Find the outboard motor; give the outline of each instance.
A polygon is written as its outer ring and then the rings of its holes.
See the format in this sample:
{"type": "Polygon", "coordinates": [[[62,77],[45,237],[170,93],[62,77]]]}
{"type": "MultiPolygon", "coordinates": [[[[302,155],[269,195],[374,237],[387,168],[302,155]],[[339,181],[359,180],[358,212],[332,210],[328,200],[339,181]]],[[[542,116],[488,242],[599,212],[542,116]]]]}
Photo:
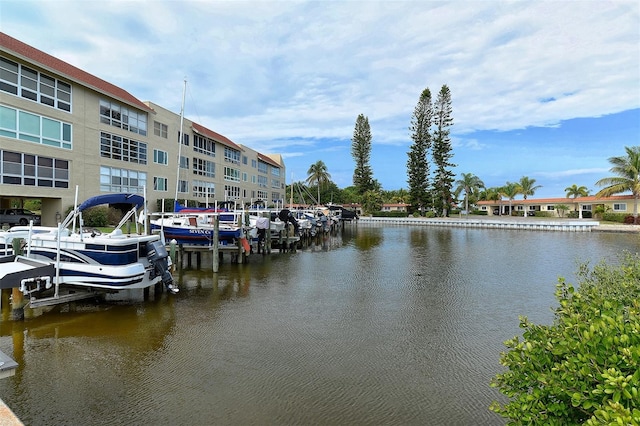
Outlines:
{"type": "Polygon", "coordinates": [[[293,224],[294,228],[294,232],[297,236],[299,230],[299,226],[298,222],[293,215],[290,210],[286,209],[284,209],[279,212],[278,217],[279,217],[281,221],[285,222],[285,224],[289,224],[289,223],[293,224]]]}
{"type": "Polygon", "coordinates": [[[161,277],[163,283],[169,292],[174,294],[178,293],[179,289],[173,285],[173,278],[169,270],[168,258],[169,258],[166,248],[160,240],[147,243],[147,258],[152,268],[150,272],[150,278],[153,279],[157,277],[161,277]]]}

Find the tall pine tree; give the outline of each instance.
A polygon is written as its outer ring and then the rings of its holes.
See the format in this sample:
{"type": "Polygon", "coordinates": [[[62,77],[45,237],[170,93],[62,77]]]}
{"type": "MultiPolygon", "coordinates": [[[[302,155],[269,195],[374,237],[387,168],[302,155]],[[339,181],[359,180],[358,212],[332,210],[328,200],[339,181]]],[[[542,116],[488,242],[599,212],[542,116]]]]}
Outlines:
{"type": "Polygon", "coordinates": [[[452,199],[452,188],[455,178],[455,174],[451,169],[457,165],[450,162],[453,156],[452,147],[450,136],[450,128],[453,124],[452,111],[452,103],[450,89],[444,84],[439,92],[434,107],[434,123],[436,127],[433,137],[433,158],[436,169],[434,179],[434,208],[444,216],[448,216],[450,206],[452,199]]]}
{"type": "Polygon", "coordinates": [[[373,190],[375,185],[372,175],[372,170],[370,165],[371,143],[372,137],[368,119],[361,113],[357,118],[352,141],[351,152],[355,162],[355,166],[353,178],[353,183],[358,194],[362,195],[369,190],[373,190]]]}
{"type": "Polygon", "coordinates": [[[409,203],[416,209],[422,212],[426,208],[431,207],[431,200],[429,184],[429,174],[430,170],[428,158],[429,149],[431,148],[432,140],[430,130],[433,120],[433,112],[431,94],[430,90],[426,87],[421,94],[412,116],[410,129],[413,142],[408,153],[407,170],[408,168],[409,203]]]}

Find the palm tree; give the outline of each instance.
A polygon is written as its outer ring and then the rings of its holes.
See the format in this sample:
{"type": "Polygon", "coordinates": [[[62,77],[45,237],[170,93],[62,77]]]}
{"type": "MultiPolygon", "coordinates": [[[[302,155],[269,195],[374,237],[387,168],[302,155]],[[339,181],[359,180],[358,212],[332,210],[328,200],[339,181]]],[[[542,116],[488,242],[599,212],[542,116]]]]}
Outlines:
{"type": "MultiPolygon", "coordinates": [[[[574,199],[574,206],[577,210],[578,206],[575,202],[576,197],[587,197],[589,194],[589,190],[584,186],[578,186],[574,183],[572,186],[565,188],[566,196],[567,198],[571,197],[574,199]]],[[[582,208],[580,208],[578,216],[580,218],[582,218],[582,208]]]]}
{"type": "Polygon", "coordinates": [[[519,193],[519,187],[518,183],[511,182],[507,182],[504,186],[499,189],[501,195],[506,196],[509,200],[509,213],[511,216],[512,210],[512,201],[519,193]]]}
{"type": "Polygon", "coordinates": [[[390,191],[391,198],[390,201],[396,203],[405,204],[409,196],[409,194],[406,190],[401,188],[401,189],[394,191],[390,191]]]}
{"type": "MultiPolygon", "coordinates": [[[[525,201],[529,195],[533,196],[535,193],[535,191],[542,187],[539,185],[535,185],[536,180],[530,178],[524,175],[517,184],[517,189],[519,193],[523,195],[525,201]]],[[[527,217],[527,209],[525,205],[524,212],[524,217],[527,217]]]]}
{"type": "Polygon", "coordinates": [[[463,190],[465,194],[465,211],[468,216],[469,208],[468,204],[469,202],[469,196],[476,193],[485,186],[483,182],[476,176],[471,173],[462,173],[462,179],[455,181],[456,188],[454,192],[456,199],[463,190]]]}
{"type": "Polygon", "coordinates": [[[608,185],[599,191],[595,197],[608,197],[613,195],[631,191],[634,197],[634,223],[637,223],[638,217],[638,200],[640,197],[640,146],[625,147],[627,156],[612,157],[607,160],[614,166],[609,170],[618,176],[604,178],[597,181],[595,185],[602,186],[608,185]]]}
{"type": "Polygon", "coordinates": [[[498,208],[498,214],[501,215],[502,213],[501,204],[502,196],[501,192],[501,188],[492,187],[488,188],[481,192],[479,199],[489,201],[494,201],[498,202],[499,207],[498,208]]]}
{"type": "Polygon", "coordinates": [[[324,183],[328,183],[331,177],[324,162],[320,160],[310,166],[307,172],[308,176],[306,180],[308,184],[316,183],[317,185],[318,196],[317,203],[320,204],[320,186],[324,183]]]}
{"type": "Polygon", "coordinates": [[[575,198],[580,197],[585,197],[589,195],[589,190],[584,186],[579,186],[579,187],[575,184],[572,185],[572,186],[565,188],[566,196],[567,198],[571,197],[575,199],[575,198]]]}

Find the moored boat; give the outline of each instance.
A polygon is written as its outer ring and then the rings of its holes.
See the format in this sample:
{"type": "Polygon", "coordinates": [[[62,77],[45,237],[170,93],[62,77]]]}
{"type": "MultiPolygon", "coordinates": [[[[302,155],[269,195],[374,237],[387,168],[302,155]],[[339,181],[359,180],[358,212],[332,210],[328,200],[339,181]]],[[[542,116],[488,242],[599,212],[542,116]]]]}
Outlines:
{"type": "MultiPolygon", "coordinates": [[[[25,239],[24,257],[54,265],[55,273],[52,282],[57,286],[114,291],[146,288],[162,282],[170,292],[175,293],[179,290],[174,284],[170,269],[171,261],[159,235],[155,235],[137,232],[140,225],[136,220],[137,211],[144,207],[144,197],[134,194],[106,194],[90,198],[71,211],[62,223],[57,227],[33,227],[25,239]],[[104,204],[123,206],[127,205],[131,207],[113,231],[109,233],[103,233],[98,230],[84,228],[82,215],[87,209],[104,204]],[[136,228],[136,233],[124,233],[121,228],[131,220],[136,228]]],[[[24,293],[31,293],[34,288],[25,288],[24,293]]]]}

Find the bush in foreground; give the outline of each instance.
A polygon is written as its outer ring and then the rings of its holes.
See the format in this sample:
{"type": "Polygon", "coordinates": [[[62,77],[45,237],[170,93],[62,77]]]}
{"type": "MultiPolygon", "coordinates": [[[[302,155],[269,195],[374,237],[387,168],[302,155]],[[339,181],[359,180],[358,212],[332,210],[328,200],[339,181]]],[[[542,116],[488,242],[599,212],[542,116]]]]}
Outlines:
{"type": "Polygon", "coordinates": [[[640,425],[640,297],[640,256],[625,254],[619,266],[611,266],[602,262],[592,269],[583,264],[578,271],[580,286],[578,290],[560,278],[555,295],[559,303],[552,326],[534,325],[521,316],[520,326],[523,330],[522,340],[517,336],[505,343],[509,351],[501,354],[501,363],[508,370],[495,376],[490,385],[497,388],[510,399],[504,404],[494,402],[489,409],[510,420],[508,424],[537,424],[552,425],[579,424],[596,425],[605,424],[640,425]]]}

